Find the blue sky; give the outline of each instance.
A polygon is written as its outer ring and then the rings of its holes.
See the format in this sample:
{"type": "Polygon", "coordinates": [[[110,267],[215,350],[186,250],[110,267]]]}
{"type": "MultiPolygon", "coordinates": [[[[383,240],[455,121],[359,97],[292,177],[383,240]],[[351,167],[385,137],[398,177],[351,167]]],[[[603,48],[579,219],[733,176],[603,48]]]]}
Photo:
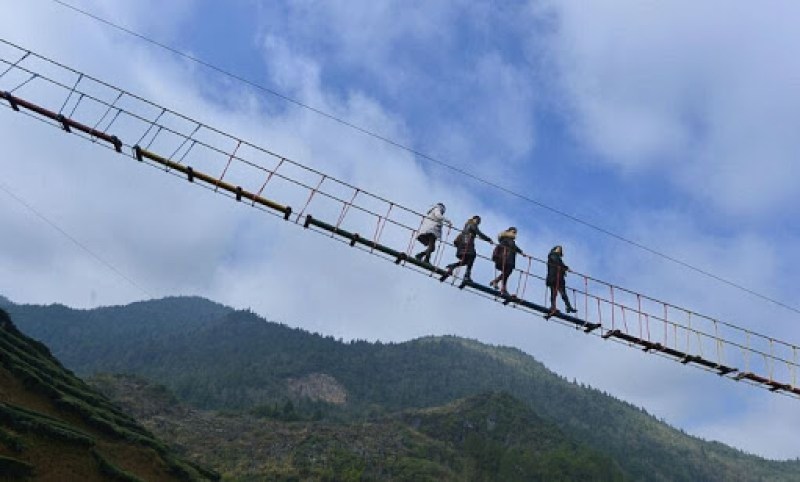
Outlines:
{"type": "MultiPolygon", "coordinates": [[[[553,2],[294,2],[134,1],[75,0],[75,4],[257,83],[574,216],[793,306],[800,265],[798,214],[800,61],[790,47],[800,40],[793,22],[800,7],[782,0],[754,7],[747,2],[553,2]]],[[[0,161],[3,183],[155,296],[198,294],[240,308],[250,307],[267,318],[335,336],[398,341],[431,334],[455,334],[522,348],[557,372],[626,399],[685,431],[770,457],[797,457],[797,402],[564,330],[443,289],[434,284],[190,188],[4,112],[0,119],[10,154],[0,161]],[[103,204],[81,187],[89,183],[109,196],[103,204]],[[53,162],[68,153],[71,164],[53,162]],[[765,424],[764,413],[778,414],[765,424]]],[[[483,214],[485,230],[491,235],[512,224],[519,226],[521,248],[543,257],[554,243],[565,245],[567,263],[582,272],[791,342],[799,340],[798,315],[475,181],[92,21],[48,0],[5,1],[0,36],[68,64],[420,211],[442,199],[457,225],[473,213],[483,214]]],[[[131,302],[144,296],[1,193],[0,220],[17,235],[0,239],[0,293],[15,301],[84,307],[131,302]]]]}

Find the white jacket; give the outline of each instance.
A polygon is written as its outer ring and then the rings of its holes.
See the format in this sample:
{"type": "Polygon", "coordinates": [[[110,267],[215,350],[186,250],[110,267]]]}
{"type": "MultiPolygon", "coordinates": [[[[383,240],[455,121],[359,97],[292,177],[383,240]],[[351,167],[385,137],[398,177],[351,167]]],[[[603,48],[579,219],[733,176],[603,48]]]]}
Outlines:
{"type": "Polygon", "coordinates": [[[442,229],[443,224],[446,223],[450,225],[451,223],[448,219],[444,217],[445,207],[442,203],[438,203],[430,209],[424,218],[419,231],[420,235],[429,233],[434,235],[437,239],[441,239],[442,229]]]}

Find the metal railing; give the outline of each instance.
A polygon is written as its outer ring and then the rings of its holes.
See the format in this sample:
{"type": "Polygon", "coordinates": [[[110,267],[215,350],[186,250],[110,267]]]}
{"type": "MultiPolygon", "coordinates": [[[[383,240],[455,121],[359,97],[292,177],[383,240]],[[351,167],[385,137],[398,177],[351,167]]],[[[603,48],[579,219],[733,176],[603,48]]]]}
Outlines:
{"type": "MultiPolygon", "coordinates": [[[[295,224],[426,275],[441,278],[445,273],[443,257],[453,249],[451,241],[459,230],[448,226],[429,264],[412,255],[424,214],[191,118],[6,41],[0,40],[0,94],[7,107],[42,121],[177,176],[295,224]]],[[[699,367],[738,381],[746,381],[773,391],[800,398],[798,383],[798,346],[576,272],[569,272],[568,293],[581,312],[579,317],[557,312],[551,320],[685,364],[699,367]]],[[[525,255],[509,279],[507,296],[481,283],[453,276],[447,284],[513,308],[539,315],[549,312],[546,299],[534,295],[537,286],[544,287],[545,260],[525,255]]],[[[475,269],[487,275],[495,266],[489,257],[478,255],[475,269]]]]}

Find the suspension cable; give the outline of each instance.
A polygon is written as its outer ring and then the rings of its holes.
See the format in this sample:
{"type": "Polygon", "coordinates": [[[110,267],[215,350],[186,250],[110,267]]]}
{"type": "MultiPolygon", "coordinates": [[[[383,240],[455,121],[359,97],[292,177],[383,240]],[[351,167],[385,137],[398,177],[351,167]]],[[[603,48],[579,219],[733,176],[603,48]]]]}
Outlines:
{"type": "Polygon", "coordinates": [[[431,162],[479,183],[567,219],[575,223],[596,231],[619,242],[632,246],[664,260],[678,265],[719,282],[749,294],[755,297],[800,315],[800,308],[788,304],[718,275],[619,234],[601,226],[551,206],[529,196],[522,194],[495,181],[489,180],[371,130],[298,100],[262,84],[226,70],[200,58],[184,52],[99,16],[62,0],[50,0],[50,1],[138,39],[202,66],[229,78],[276,97],[286,102],[302,108],[368,136],[414,155],[421,159],[431,162]]]}

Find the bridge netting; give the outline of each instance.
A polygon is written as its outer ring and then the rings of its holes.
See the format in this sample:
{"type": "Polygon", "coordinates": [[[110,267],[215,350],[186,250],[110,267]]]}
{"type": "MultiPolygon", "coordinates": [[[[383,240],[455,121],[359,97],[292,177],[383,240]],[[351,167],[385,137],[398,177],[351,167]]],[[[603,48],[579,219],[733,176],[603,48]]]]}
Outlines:
{"type": "MultiPolygon", "coordinates": [[[[425,214],[246,140],[199,121],[0,38],[0,94],[4,106],[140,162],[299,226],[437,280],[445,273],[443,266],[454,259],[452,241],[459,232],[458,227],[446,227],[430,263],[416,260],[412,254],[422,248],[415,241],[425,214]]],[[[558,312],[551,320],[618,343],[709,371],[724,377],[763,387],[773,392],[800,398],[798,383],[798,346],[584,274],[571,270],[567,279],[568,292],[579,312],[576,316],[558,312]]],[[[445,284],[496,302],[505,307],[540,315],[548,312],[544,280],[547,260],[523,255],[508,282],[508,296],[480,282],[465,280],[458,271],[445,284]]],[[[479,253],[474,270],[488,280],[494,264],[487,256],[479,253]]]]}

